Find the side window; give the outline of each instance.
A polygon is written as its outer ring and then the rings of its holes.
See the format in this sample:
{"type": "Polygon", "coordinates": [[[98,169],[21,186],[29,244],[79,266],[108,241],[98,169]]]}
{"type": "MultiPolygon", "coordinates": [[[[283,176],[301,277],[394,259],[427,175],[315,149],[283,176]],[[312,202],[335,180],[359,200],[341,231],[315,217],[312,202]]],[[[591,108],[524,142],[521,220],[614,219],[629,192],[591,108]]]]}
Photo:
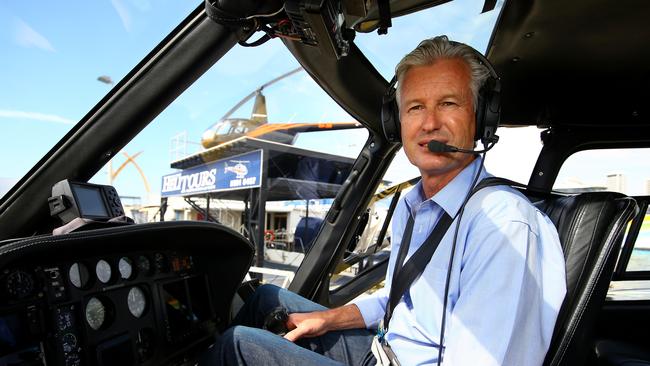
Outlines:
{"type": "Polygon", "coordinates": [[[583,151],[574,154],[565,161],[556,179],[553,189],[562,192],[610,191],[619,192],[631,196],[648,195],[650,172],[650,164],[647,160],[647,154],[650,153],[650,149],[600,149],[583,151]]]}
{"type": "Polygon", "coordinates": [[[562,166],[555,183],[553,189],[561,192],[574,193],[597,191],[610,191],[619,192],[635,198],[642,211],[627,227],[623,241],[623,245],[617,264],[615,276],[609,288],[608,300],[650,299],[650,292],[647,288],[650,283],[650,215],[647,209],[647,204],[650,200],[650,163],[646,159],[650,149],[600,149],[579,152],[569,157],[562,166]]]}
{"type": "MultiPolygon", "coordinates": [[[[336,269],[330,280],[330,291],[336,291],[352,281],[356,277],[367,271],[371,271],[374,267],[387,264],[393,243],[392,236],[391,219],[398,201],[403,195],[410,191],[419,179],[415,178],[392,185],[390,181],[383,181],[377,192],[373,197],[369,206],[363,215],[357,232],[352,241],[347,246],[343,261],[336,269]]],[[[384,286],[384,281],[377,283],[369,283],[366,289],[366,293],[371,293],[384,286]]]]}
{"type": "MultiPolygon", "coordinates": [[[[642,218],[638,217],[640,227],[635,239],[634,240],[634,247],[626,266],[626,272],[645,272],[650,271],[650,213],[648,210],[648,202],[650,201],[650,197],[646,196],[644,197],[637,197],[637,202],[643,210],[642,218]]],[[[631,224],[628,228],[628,233],[632,226],[631,224]]]]}

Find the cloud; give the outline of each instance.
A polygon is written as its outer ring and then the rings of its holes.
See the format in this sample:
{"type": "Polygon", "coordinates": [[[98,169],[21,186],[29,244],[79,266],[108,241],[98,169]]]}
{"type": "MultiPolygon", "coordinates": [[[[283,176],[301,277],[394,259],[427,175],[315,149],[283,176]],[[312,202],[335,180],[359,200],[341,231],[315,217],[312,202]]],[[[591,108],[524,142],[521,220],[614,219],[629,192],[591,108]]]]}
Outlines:
{"type": "Polygon", "coordinates": [[[0,110],[0,118],[26,119],[36,120],[46,122],[50,122],[64,124],[75,124],[76,121],[63,117],[56,115],[50,114],[46,114],[34,112],[30,112],[11,110],[0,110]]]}
{"type": "Polygon", "coordinates": [[[19,18],[15,18],[14,23],[13,31],[14,41],[19,45],[28,48],[35,47],[46,51],[55,52],[54,48],[47,38],[42,35],[32,28],[25,22],[19,18]]]}
{"type": "Polygon", "coordinates": [[[113,6],[118,14],[123,24],[123,25],[127,32],[131,32],[131,26],[132,24],[131,17],[127,9],[127,8],[121,0],[111,0],[111,2],[113,6]]]}

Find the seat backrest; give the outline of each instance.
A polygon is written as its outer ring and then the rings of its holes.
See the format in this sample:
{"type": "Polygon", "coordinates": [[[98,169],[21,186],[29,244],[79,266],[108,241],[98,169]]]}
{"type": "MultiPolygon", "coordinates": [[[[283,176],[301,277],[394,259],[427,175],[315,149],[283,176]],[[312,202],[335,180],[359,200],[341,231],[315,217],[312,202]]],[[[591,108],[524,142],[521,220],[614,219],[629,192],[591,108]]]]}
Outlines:
{"type": "Polygon", "coordinates": [[[548,215],[558,230],[566,261],[567,291],[565,299],[557,319],[554,332],[544,365],[582,365],[588,353],[593,336],[593,323],[604,302],[627,223],[635,214],[638,209],[634,199],[618,193],[608,192],[590,192],[571,196],[554,196],[535,203],[537,207],[548,215]]]}

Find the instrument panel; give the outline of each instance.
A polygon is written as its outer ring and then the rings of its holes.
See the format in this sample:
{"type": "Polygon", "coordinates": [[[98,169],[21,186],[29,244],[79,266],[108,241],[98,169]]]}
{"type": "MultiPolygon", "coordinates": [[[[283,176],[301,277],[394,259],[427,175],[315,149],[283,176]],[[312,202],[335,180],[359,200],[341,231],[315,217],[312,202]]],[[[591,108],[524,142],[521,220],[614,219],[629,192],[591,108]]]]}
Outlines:
{"type": "Polygon", "coordinates": [[[220,278],[224,273],[215,272],[215,265],[228,257],[217,259],[199,251],[171,249],[175,245],[162,245],[165,249],[123,251],[118,253],[114,251],[87,256],[61,252],[56,256],[39,256],[37,260],[17,261],[0,269],[0,365],[62,365],[71,366],[94,365],[189,365],[199,352],[212,342],[213,336],[228,325],[224,310],[229,309],[233,284],[242,283],[239,272],[232,278],[220,278]],[[227,283],[224,294],[219,290],[227,283]]]}
{"type": "Polygon", "coordinates": [[[61,365],[81,365],[84,355],[82,344],[97,347],[97,363],[109,365],[119,355],[120,364],[142,364],[152,358],[155,343],[177,345],[188,339],[209,335],[216,330],[208,294],[209,288],[206,276],[200,272],[192,255],[173,252],[141,252],[124,255],[89,258],[67,263],[6,269],[0,277],[0,285],[4,291],[0,305],[11,309],[8,314],[0,315],[0,360],[0,364],[8,363],[2,358],[36,360],[42,351],[39,344],[45,335],[50,337],[51,346],[59,350],[61,365]],[[164,329],[164,334],[156,334],[156,329],[164,329]]]}

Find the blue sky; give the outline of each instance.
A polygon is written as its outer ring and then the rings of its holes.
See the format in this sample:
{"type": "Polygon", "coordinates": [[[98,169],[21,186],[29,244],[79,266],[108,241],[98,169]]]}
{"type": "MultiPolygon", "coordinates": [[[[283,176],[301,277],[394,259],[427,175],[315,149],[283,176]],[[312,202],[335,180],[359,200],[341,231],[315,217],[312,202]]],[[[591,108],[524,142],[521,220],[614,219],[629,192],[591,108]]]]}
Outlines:
{"type": "MultiPolygon", "coordinates": [[[[7,0],[0,3],[0,83],[0,195],[4,185],[19,178],[113,87],[96,80],[100,75],[107,75],[117,82],[190,12],[199,5],[200,1],[174,0],[124,0],[41,2],[27,0],[7,0]]],[[[154,196],[159,192],[161,176],[170,173],[170,138],[185,131],[190,142],[198,142],[202,133],[238,101],[262,84],[298,66],[296,62],[279,40],[272,40],[265,45],[255,48],[236,47],[194,84],[162,113],[123,150],[130,155],[143,151],[136,160],[145,172],[154,196]]],[[[483,2],[476,0],[459,0],[433,10],[395,19],[388,35],[379,37],[376,33],[357,35],[356,43],[387,79],[392,77],[394,65],[422,39],[442,34],[485,51],[497,11],[479,15],[483,2]]],[[[301,122],[352,121],[351,117],[333,102],[305,73],[301,72],[265,89],[270,122],[301,122]]],[[[314,149],[354,156],[365,140],[365,131],[300,136],[297,144],[314,149]]],[[[511,164],[493,164],[492,171],[526,182],[538,150],[527,148],[528,152],[513,157],[511,150],[498,145],[486,165],[500,157],[511,159],[511,164]],[[526,166],[526,169],[513,169],[513,166],[526,166]]],[[[122,195],[146,197],[139,173],[130,165],[115,180],[114,185],[122,195]]],[[[418,173],[408,169],[404,156],[397,156],[399,169],[388,172],[392,179],[407,178],[418,173]]],[[[248,117],[252,106],[252,101],[238,110],[233,117],[248,117]]],[[[537,143],[539,131],[524,132],[526,141],[537,143]]],[[[107,174],[104,168],[91,181],[106,184],[107,174]]],[[[113,167],[117,168],[125,159],[121,154],[114,159],[113,167]]],[[[524,143],[520,134],[513,139],[516,145],[524,143]]],[[[195,151],[199,145],[189,143],[188,150],[195,151]]]]}
{"type": "Polygon", "coordinates": [[[115,80],[119,80],[192,9],[197,5],[192,1],[159,1],[156,8],[147,1],[86,1],[40,2],[11,0],[0,2],[0,54],[4,55],[0,60],[0,128],[2,132],[0,147],[0,177],[7,179],[18,179],[42,156],[91,108],[106,94],[110,86],[97,81],[98,75],[109,75],[115,80]]]}

